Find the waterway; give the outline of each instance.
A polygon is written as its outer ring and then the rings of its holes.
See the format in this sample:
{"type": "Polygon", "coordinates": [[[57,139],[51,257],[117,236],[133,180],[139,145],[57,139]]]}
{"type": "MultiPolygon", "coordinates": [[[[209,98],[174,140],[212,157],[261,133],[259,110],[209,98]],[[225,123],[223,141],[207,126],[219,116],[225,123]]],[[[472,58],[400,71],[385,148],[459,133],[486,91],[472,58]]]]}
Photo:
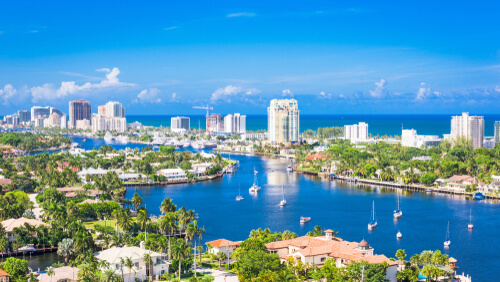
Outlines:
{"type": "MultiPolygon", "coordinates": [[[[500,247],[495,244],[500,238],[498,231],[500,226],[499,203],[490,201],[478,201],[444,195],[405,192],[401,194],[400,206],[403,212],[403,218],[394,222],[392,212],[396,208],[397,194],[394,190],[371,186],[366,186],[325,180],[315,177],[286,172],[287,162],[283,160],[241,155],[230,155],[231,159],[236,159],[241,163],[235,175],[229,175],[217,180],[186,185],[172,185],[165,187],[128,187],[125,197],[130,199],[136,191],[142,197],[151,214],[160,215],[159,205],[165,197],[171,198],[178,207],[184,206],[188,209],[194,209],[199,218],[199,225],[204,226],[207,233],[203,236],[203,242],[223,238],[235,241],[246,239],[252,229],[269,227],[273,231],[291,230],[300,236],[304,235],[316,225],[338,231],[341,238],[350,241],[361,241],[364,237],[374,248],[376,253],[393,257],[398,249],[404,249],[409,257],[424,250],[439,250],[457,259],[460,273],[464,272],[470,274],[475,281],[487,281],[500,274],[498,254],[500,247]],[[378,228],[372,232],[367,230],[373,200],[375,205],[378,228]],[[257,196],[250,195],[248,189],[255,180],[263,188],[257,196]],[[443,248],[448,220],[450,224],[451,247],[443,248]],[[311,222],[305,225],[299,225],[299,219],[302,215],[312,217],[311,222]],[[288,206],[277,207],[282,197],[283,186],[288,206]],[[472,211],[473,231],[467,229],[470,211],[472,211]],[[245,200],[238,202],[234,199],[238,194],[238,186],[245,200]],[[399,230],[404,235],[401,240],[396,240],[396,234],[399,230]],[[253,173],[254,168],[259,172],[255,177],[253,173]]],[[[105,142],[101,139],[87,138],[86,142],[82,142],[82,138],[74,137],[74,142],[78,142],[86,149],[98,148],[105,142]]],[[[110,144],[117,149],[122,148],[123,144],[110,144]]],[[[140,144],[129,144],[130,147],[144,147],[140,144]]]]}

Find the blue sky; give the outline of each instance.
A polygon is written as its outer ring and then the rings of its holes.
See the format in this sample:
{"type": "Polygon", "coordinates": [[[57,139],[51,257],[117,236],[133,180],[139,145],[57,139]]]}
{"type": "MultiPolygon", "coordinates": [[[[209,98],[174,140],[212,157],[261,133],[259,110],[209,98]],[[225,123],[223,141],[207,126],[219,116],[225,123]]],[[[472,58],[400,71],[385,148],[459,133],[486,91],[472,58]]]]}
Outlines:
{"type": "Polygon", "coordinates": [[[473,5],[468,1],[344,1],[247,1],[139,1],[50,1],[1,1],[0,7],[0,115],[37,105],[53,105],[67,112],[69,100],[84,98],[96,106],[113,99],[123,103],[129,114],[204,114],[199,110],[192,109],[192,105],[211,104],[219,113],[240,112],[250,114],[265,114],[270,98],[295,97],[303,114],[350,114],[459,113],[464,110],[477,114],[498,113],[497,106],[500,101],[500,4],[496,1],[482,1],[473,5]]]}

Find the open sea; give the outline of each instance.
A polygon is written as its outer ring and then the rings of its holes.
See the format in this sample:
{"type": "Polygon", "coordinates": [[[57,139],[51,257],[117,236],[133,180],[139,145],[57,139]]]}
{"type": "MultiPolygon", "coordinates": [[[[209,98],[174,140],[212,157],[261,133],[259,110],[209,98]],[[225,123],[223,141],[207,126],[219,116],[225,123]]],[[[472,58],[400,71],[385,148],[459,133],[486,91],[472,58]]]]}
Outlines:
{"type": "MultiPolygon", "coordinates": [[[[418,134],[425,135],[438,135],[449,134],[451,129],[451,115],[300,115],[300,128],[301,132],[309,129],[316,130],[320,127],[326,127],[350,125],[362,122],[368,123],[369,127],[369,132],[373,135],[401,135],[401,129],[416,129],[418,134]]],[[[144,125],[170,127],[170,119],[174,116],[166,115],[127,115],[127,123],[136,121],[140,122],[144,125]]],[[[254,131],[259,130],[267,130],[267,115],[247,115],[246,122],[246,129],[254,131]]],[[[494,121],[500,121],[500,114],[498,115],[483,115],[485,120],[485,136],[494,136],[494,121]]],[[[206,120],[205,115],[188,115],[190,122],[192,128],[205,128],[206,120]]]]}

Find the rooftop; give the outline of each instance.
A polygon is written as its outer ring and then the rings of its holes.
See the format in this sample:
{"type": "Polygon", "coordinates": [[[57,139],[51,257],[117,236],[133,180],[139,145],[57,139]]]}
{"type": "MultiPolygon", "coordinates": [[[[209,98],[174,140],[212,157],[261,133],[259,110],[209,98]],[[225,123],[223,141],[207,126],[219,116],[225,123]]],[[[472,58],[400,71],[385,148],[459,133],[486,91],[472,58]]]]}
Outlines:
{"type": "Polygon", "coordinates": [[[17,219],[12,218],[1,222],[1,223],[4,228],[6,232],[12,232],[14,228],[22,226],[26,223],[32,226],[38,227],[42,225],[49,227],[51,225],[37,220],[22,217],[17,219]]]}

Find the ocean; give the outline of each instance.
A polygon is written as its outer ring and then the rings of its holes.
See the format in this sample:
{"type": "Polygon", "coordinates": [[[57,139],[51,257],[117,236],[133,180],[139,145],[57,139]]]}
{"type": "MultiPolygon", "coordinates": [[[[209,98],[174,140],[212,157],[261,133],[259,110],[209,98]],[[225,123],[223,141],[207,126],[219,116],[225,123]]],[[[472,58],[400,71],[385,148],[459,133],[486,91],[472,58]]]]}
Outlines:
{"type": "MultiPolygon", "coordinates": [[[[407,129],[415,129],[419,135],[438,135],[449,134],[451,129],[451,115],[300,115],[300,131],[303,132],[309,129],[316,130],[320,127],[328,127],[349,125],[364,122],[368,123],[369,129],[369,133],[374,136],[379,135],[401,135],[402,128],[407,129]]],[[[127,116],[127,123],[137,121],[148,126],[157,126],[170,127],[170,121],[171,115],[131,115],[127,116]]],[[[246,124],[246,129],[254,131],[259,130],[267,130],[267,115],[247,115],[246,124]]],[[[485,136],[494,136],[494,121],[500,121],[500,114],[498,115],[483,115],[485,120],[485,136]]],[[[191,127],[205,129],[206,118],[202,115],[188,115],[190,118],[191,127]]]]}

